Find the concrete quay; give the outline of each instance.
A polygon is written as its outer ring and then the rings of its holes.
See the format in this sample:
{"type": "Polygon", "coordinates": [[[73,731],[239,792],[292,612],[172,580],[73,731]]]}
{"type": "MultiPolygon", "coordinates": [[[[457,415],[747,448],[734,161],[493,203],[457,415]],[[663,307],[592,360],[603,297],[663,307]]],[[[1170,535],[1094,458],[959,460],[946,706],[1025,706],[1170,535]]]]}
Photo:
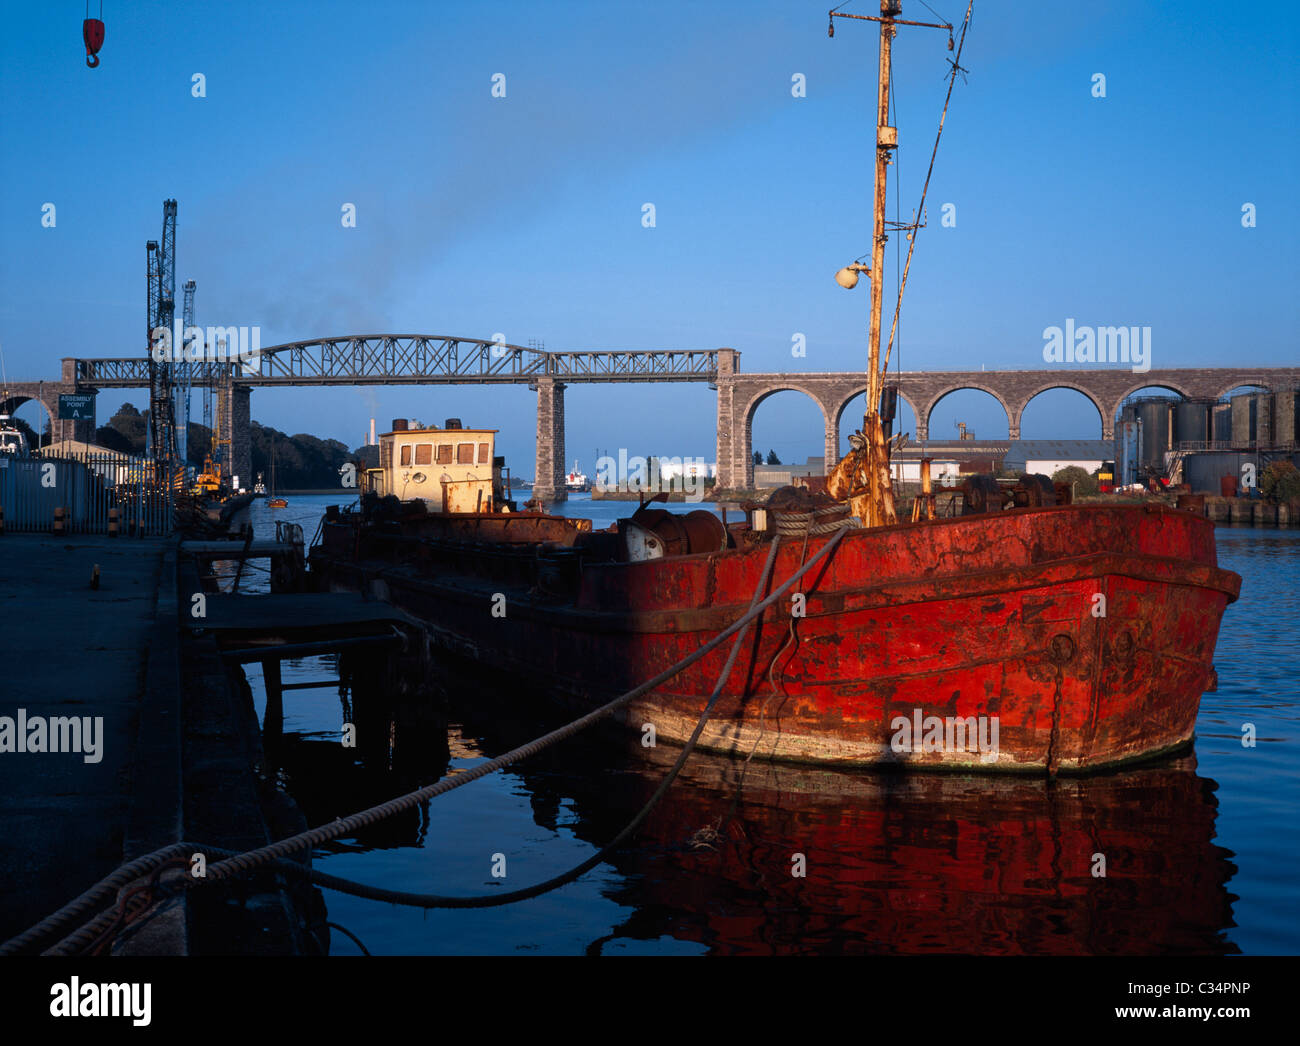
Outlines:
{"type": "MultiPolygon", "coordinates": [[[[5,797],[5,831],[0,834],[0,941],[9,938],[56,909],[120,865],[129,850],[157,839],[179,838],[179,758],[173,743],[174,779],[158,771],[158,733],[176,729],[174,545],[167,541],[9,534],[0,539],[0,653],[5,683],[0,689],[0,787],[5,797]],[[80,741],[81,752],[26,751],[38,718],[50,723],[54,717],[78,717],[81,725],[96,724],[80,741]],[[170,651],[154,643],[161,614],[171,613],[171,665],[163,663],[170,651]],[[141,717],[146,708],[156,708],[160,721],[148,722],[141,717]],[[27,736],[16,737],[20,716],[28,722],[27,736]],[[90,587],[94,566],[99,565],[98,589],[90,587]],[[172,586],[165,584],[170,562],[172,586]]],[[[56,745],[52,734],[41,747],[56,745]]]]}
{"type": "MultiPolygon", "coordinates": [[[[5,682],[0,691],[0,786],[5,797],[4,830],[0,840],[0,943],[53,913],[126,862],[184,839],[235,850],[252,849],[305,828],[300,812],[268,781],[257,719],[243,673],[223,662],[212,635],[193,629],[187,613],[192,593],[202,590],[196,559],[181,554],[179,540],[9,534],[0,538],[0,648],[5,682]]],[[[301,918],[273,873],[229,887],[210,885],[165,908],[113,944],[113,954],[291,954],[314,949],[305,939],[301,918]]]]}

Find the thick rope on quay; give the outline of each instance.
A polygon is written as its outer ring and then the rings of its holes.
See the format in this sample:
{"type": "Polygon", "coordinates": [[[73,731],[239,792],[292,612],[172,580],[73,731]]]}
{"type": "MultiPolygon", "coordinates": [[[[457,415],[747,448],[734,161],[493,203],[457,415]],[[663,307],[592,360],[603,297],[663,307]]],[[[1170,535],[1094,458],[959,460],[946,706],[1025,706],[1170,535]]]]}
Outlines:
{"type": "MultiPolygon", "coordinates": [[[[223,880],[340,837],[450,791],[535,754],[575,734],[659,686],[716,649],[727,639],[743,630],[786,593],[794,584],[835,548],[855,521],[850,518],[840,521],[828,542],[774,591],[703,646],[643,684],[558,729],[466,771],[352,815],[260,848],[228,857],[208,867],[206,877],[186,881],[186,887],[223,880]]],[[[141,857],[123,866],[42,922],[0,946],[0,955],[22,953],[81,924],[82,928],[66,937],[44,954],[76,954],[95,941],[117,915],[111,909],[85,925],[79,922],[128,884],[143,877],[175,857],[199,852],[217,853],[219,849],[195,843],[176,843],[141,857]]],[[[700,720],[690,742],[693,748],[708,715],[700,720]]],[[[330,885],[334,877],[325,876],[321,885],[330,885]]],[[[775,546],[769,554],[769,563],[775,559],[775,546]]],[[[734,649],[726,671],[728,675],[735,654],[734,649]]],[[[450,902],[475,900],[447,898],[450,902]]],[[[312,873],[313,880],[324,873],[312,873]]]]}
{"type": "Polygon", "coordinates": [[[182,841],[144,855],[120,867],[68,904],[35,926],[0,945],[0,956],[22,954],[65,927],[75,924],[75,920],[98,910],[106,900],[116,895],[121,888],[150,873],[170,860],[194,852],[194,845],[182,841]]]}

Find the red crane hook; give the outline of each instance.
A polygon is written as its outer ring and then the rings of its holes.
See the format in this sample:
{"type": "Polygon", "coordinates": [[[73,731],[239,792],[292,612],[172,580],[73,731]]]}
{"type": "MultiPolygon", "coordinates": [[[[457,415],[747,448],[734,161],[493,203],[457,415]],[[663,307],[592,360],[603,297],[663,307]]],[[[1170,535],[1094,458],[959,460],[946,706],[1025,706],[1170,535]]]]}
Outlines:
{"type": "Polygon", "coordinates": [[[86,18],[83,23],[83,39],[85,43],[87,55],[87,66],[93,68],[99,65],[99,59],[97,53],[103,45],[105,34],[105,28],[102,20],[93,18],[86,18]]]}

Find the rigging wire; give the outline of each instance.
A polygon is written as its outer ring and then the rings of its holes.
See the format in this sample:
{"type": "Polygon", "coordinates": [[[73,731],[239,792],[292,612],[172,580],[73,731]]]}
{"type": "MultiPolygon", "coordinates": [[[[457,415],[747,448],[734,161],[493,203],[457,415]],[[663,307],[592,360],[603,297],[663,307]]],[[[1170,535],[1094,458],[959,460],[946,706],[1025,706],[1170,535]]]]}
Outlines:
{"type": "Polygon", "coordinates": [[[950,20],[936,12],[925,0],[919,0],[919,2],[937,18],[946,25],[950,25],[950,20]]]}

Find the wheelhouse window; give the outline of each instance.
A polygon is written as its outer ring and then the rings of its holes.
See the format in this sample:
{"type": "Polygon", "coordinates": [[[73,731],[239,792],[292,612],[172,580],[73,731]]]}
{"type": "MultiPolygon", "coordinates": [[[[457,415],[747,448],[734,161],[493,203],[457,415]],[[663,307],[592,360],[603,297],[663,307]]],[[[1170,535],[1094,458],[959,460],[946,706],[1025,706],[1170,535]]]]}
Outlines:
{"type": "Polygon", "coordinates": [[[420,465],[426,465],[431,464],[433,444],[420,444],[416,446],[415,459],[415,464],[420,465]]]}
{"type": "Polygon", "coordinates": [[[449,444],[440,444],[437,448],[437,464],[450,464],[452,461],[452,446],[449,444]]]}
{"type": "Polygon", "coordinates": [[[402,444],[400,451],[400,464],[403,466],[409,466],[411,463],[411,458],[412,446],[409,444],[402,444]]]}
{"type": "Polygon", "coordinates": [[[478,445],[478,464],[490,464],[489,448],[489,444],[485,442],[478,445]]]}
{"type": "Polygon", "coordinates": [[[457,464],[474,464],[474,444],[470,443],[462,443],[457,445],[457,464]]]}

